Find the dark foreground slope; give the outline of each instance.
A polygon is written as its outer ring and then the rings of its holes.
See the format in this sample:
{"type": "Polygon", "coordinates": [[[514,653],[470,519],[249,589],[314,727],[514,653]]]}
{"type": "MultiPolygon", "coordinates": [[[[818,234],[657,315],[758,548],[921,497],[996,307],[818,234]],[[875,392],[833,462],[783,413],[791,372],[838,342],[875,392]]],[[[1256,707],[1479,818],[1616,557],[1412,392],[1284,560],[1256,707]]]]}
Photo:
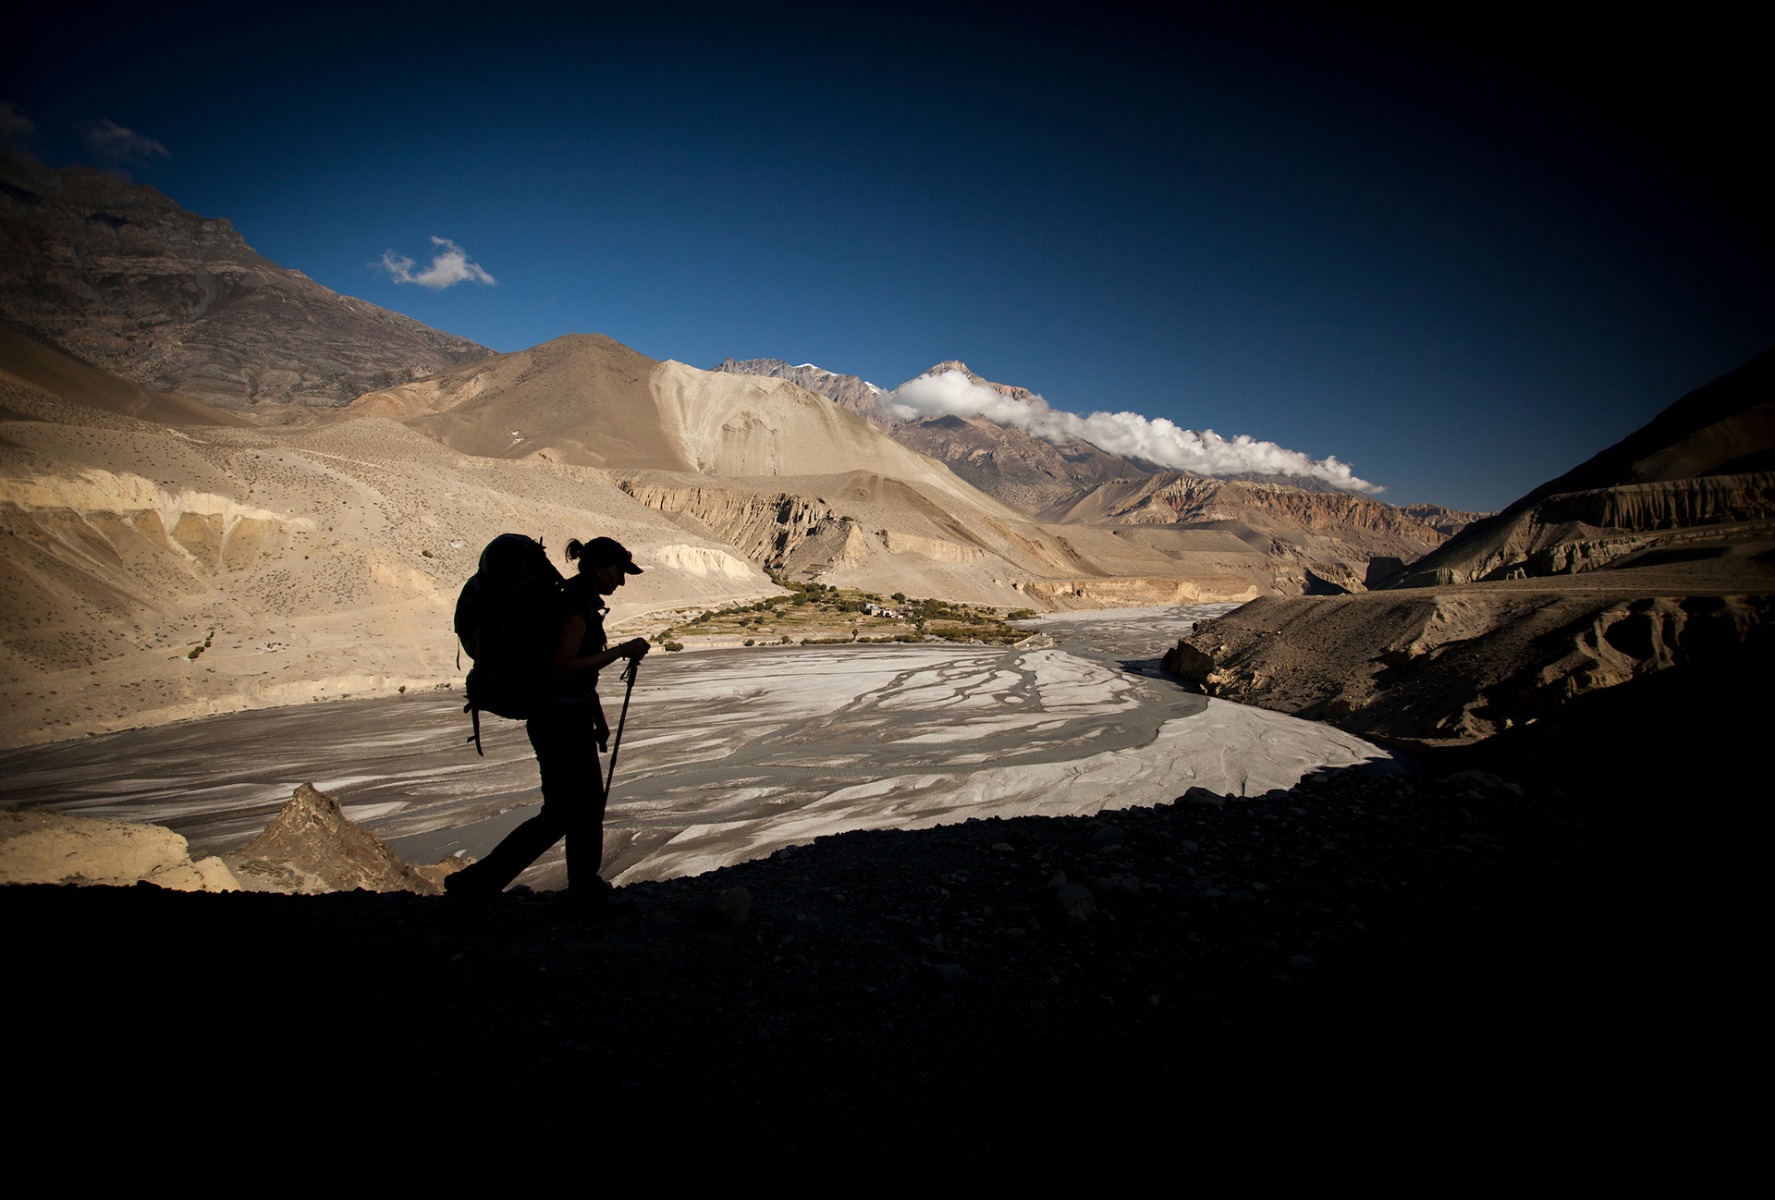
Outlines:
{"type": "Polygon", "coordinates": [[[1510,1168],[1543,1153],[1542,1166],[1626,1163],[1649,1124],[1662,1122],[1672,1024],[1680,1025],[1698,960],[1671,931],[1685,896],[1680,857],[1646,852],[1677,823],[1675,797],[1554,769],[1528,790],[1473,769],[1486,762],[1434,760],[1411,773],[1395,767],[1334,772],[1252,801],[1191,794],[1168,806],[1088,818],[991,820],[923,832],[850,833],[707,876],[632,887],[629,913],[605,924],[574,924],[554,895],[509,895],[474,928],[452,930],[439,899],[359,893],[309,897],[36,887],[0,889],[12,953],[13,1032],[48,1054],[14,1062],[11,1092],[31,1099],[17,1138],[77,1124],[99,1143],[189,1147],[211,1166],[345,1140],[394,1169],[530,1179],[514,1135],[677,1176],[832,1181],[970,1162],[1013,1174],[1120,1171],[1142,1159],[1176,1171],[1393,1173],[1434,1161],[1438,1179],[1510,1168]],[[724,930],[706,916],[721,893],[743,886],[752,898],[745,925],[724,930]]]}

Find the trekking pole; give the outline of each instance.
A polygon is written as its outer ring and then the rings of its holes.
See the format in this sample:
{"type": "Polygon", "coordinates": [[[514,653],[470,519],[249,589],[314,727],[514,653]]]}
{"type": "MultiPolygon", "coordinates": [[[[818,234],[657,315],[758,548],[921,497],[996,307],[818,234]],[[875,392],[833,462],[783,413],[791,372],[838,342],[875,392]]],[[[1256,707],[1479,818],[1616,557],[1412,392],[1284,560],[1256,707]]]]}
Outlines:
{"type": "Polygon", "coordinates": [[[614,742],[610,754],[610,761],[605,782],[605,796],[607,802],[610,790],[628,709],[634,686],[639,659],[631,659],[621,677],[628,681],[614,742]]]}

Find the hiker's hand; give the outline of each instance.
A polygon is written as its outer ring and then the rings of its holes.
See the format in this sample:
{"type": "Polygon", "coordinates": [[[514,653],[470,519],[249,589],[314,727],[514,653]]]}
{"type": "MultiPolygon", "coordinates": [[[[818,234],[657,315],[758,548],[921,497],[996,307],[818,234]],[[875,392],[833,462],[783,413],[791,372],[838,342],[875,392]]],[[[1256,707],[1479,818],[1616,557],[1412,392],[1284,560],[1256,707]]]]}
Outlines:
{"type": "Polygon", "coordinates": [[[633,662],[637,662],[647,654],[650,648],[646,640],[642,638],[634,638],[621,648],[624,656],[629,658],[633,662]]]}
{"type": "Polygon", "coordinates": [[[594,738],[600,752],[606,752],[609,733],[608,721],[600,710],[594,714],[594,738]]]}

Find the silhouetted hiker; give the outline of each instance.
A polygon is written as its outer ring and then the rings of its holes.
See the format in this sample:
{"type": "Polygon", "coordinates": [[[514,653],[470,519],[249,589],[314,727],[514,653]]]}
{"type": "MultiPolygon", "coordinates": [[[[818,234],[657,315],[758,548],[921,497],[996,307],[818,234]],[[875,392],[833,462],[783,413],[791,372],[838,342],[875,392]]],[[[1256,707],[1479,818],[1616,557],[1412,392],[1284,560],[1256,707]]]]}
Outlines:
{"type": "Polygon", "coordinates": [[[561,629],[554,656],[554,686],[525,724],[541,771],[542,811],[509,833],[487,857],[446,878],[445,890],[453,907],[467,913],[486,903],[565,835],[570,902],[583,911],[593,912],[608,904],[613,888],[600,877],[606,796],[597,751],[605,749],[610,729],[596,689],[600,670],[625,657],[637,663],[650,649],[641,637],[608,648],[602,620],[608,610],[602,599],[624,584],[628,575],[641,573],[628,549],[609,537],[597,537],[586,543],[570,540],[566,557],[578,563],[578,572],[561,586],[561,629]]]}

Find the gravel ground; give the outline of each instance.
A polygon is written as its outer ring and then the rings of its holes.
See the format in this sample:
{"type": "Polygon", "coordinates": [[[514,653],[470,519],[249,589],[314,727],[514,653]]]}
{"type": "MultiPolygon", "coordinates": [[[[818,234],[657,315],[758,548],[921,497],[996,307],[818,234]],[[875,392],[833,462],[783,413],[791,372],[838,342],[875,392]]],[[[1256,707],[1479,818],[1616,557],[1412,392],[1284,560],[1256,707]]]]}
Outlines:
{"type": "Polygon", "coordinates": [[[1523,788],[1460,760],[1328,770],[1287,791],[1242,801],[1195,791],[1171,804],[1094,818],[999,818],[925,831],[847,833],[704,876],[628,887],[625,912],[585,923],[555,893],[509,893],[470,926],[452,924],[440,898],[359,893],[312,897],[36,887],[0,889],[17,964],[12,1027],[53,1050],[14,1070],[14,1092],[35,1098],[15,1136],[76,1121],[120,1139],[253,1157],[297,1123],[350,1131],[415,1166],[516,1173],[511,1136],[650,1159],[676,1177],[724,1174],[739,1162],[905,1174],[965,1164],[1023,1174],[1114,1171],[1136,1161],[1269,1172],[1405,1172],[1454,1154],[1471,1175],[1543,1155],[1629,1160],[1646,1128],[1648,1030],[1668,1014],[1644,978],[1681,958],[1660,922],[1668,893],[1648,890],[1643,813],[1606,789],[1523,788]]]}

